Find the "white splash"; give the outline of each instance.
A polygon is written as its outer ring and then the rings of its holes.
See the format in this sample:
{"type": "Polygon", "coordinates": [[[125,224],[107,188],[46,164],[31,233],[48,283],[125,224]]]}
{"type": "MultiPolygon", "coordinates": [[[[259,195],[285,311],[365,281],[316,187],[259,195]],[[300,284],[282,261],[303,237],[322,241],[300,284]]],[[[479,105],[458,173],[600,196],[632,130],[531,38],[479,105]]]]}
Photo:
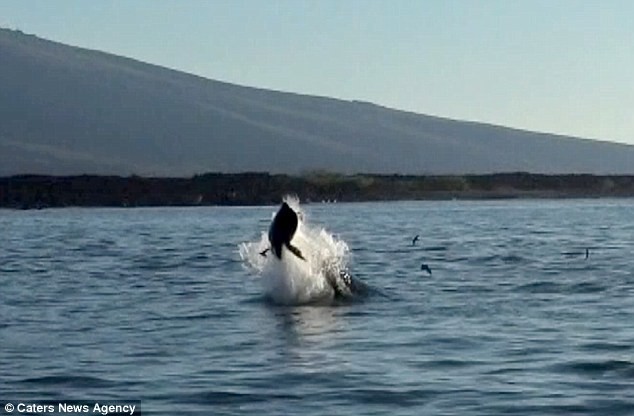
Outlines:
{"type": "MultiPolygon", "coordinates": [[[[297,304],[316,303],[332,300],[335,293],[325,277],[330,274],[338,275],[340,270],[345,270],[349,254],[348,245],[343,241],[338,239],[321,227],[311,226],[306,220],[305,214],[301,209],[296,198],[287,197],[283,199],[298,215],[299,222],[297,230],[291,242],[301,251],[306,260],[302,260],[294,255],[284,247],[281,261],[270,252],[265,256],[259,254],[270,246],[268,239],[268,229],[262,232],[259,241],[246,242],[239,245],[239,253],[246,267],[260,278],[265,295],[276,303],[293,305],[297,304]]],[[[272,214],[271,219],[276,215],[277,209],[272,214]]]]}

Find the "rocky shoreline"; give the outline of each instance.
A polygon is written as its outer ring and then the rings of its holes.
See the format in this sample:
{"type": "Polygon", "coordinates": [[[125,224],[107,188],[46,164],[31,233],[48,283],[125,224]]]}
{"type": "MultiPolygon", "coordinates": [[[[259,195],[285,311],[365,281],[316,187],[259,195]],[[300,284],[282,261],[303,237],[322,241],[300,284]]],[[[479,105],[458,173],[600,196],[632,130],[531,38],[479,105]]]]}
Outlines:
{"type": "Polygon", "coordinates": [[[248,173],[232,174],[210,173],[187,178],[130,177],[85,175],[77,176],[57,176],[23,175],[0,178],[0,207],[18,209],[79,206],[84,207],[196,206],[201,205],[260,205],[277,204],[285,194],[297,195],[302,202],[345,202],[415,200],[528,198],[569,198],[634,197],[634,175],[547,175],[524,173],[507,173],[484,175],[437,175],[423,176],[314,173],[296,176],[261,173],[248,173]]]}

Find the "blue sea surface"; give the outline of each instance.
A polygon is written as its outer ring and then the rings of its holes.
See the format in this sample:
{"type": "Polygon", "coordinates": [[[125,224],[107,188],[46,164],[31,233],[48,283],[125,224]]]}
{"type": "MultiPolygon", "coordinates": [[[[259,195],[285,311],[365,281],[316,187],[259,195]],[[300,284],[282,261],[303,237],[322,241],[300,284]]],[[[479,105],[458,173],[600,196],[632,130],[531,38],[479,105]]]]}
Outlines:
{"type": "Polygon", "coordinates": [[[539,200],[414,202],[304,205],[308,221],[323,227],[346,242],[352,251],[351,272],[377,291],[367,298],[337,306],[277,306],[263,300],[261,283],[243,264],[238,252],[238,244],[260,238],[277,207],[234,207],[91,209],[68,208],[33,211],[0,210],[0,403],[44,400],[123,401],[140,400],[145,414],[168,415],[526,415],[634,415],[634,199],[600,200],[539,200]],[[432,275],[421,270],[422,262],[430,266],[432,275]],[[410,240],[420,233],[416,246],[410,240]]]}

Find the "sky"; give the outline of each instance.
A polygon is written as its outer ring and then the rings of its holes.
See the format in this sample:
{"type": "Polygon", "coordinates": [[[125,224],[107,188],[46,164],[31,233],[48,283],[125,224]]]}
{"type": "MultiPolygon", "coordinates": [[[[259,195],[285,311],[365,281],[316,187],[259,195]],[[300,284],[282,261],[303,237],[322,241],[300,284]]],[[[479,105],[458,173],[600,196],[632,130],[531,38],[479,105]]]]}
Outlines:
{"type": "Polygon", "coordinates": [[[195,0],[0,0],[0,27],[15,29],[66,44],[100,50],[234,84],[314,95],[371,102],[388,107],[461,120],[476,121],[536,131],[634,144],[634,0],[195,0]]]}

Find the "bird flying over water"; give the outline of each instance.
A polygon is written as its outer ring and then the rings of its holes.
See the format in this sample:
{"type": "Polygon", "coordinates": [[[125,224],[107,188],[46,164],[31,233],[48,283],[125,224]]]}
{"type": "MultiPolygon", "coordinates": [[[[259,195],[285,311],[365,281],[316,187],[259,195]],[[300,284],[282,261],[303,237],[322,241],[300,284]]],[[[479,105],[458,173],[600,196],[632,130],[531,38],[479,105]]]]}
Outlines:
{"type": "Polygon", "coordinates": [[[412,242],[412,246],[414,246],[419,239],[419,235],[417,235],[413,238],[412,242]]]}
{"type": "Polygon", "coordinates": [[[432,272],[429,266],[428,265],[423,263],[421,266],[421,270],[428,272],[431,276],[432,272]]]}

